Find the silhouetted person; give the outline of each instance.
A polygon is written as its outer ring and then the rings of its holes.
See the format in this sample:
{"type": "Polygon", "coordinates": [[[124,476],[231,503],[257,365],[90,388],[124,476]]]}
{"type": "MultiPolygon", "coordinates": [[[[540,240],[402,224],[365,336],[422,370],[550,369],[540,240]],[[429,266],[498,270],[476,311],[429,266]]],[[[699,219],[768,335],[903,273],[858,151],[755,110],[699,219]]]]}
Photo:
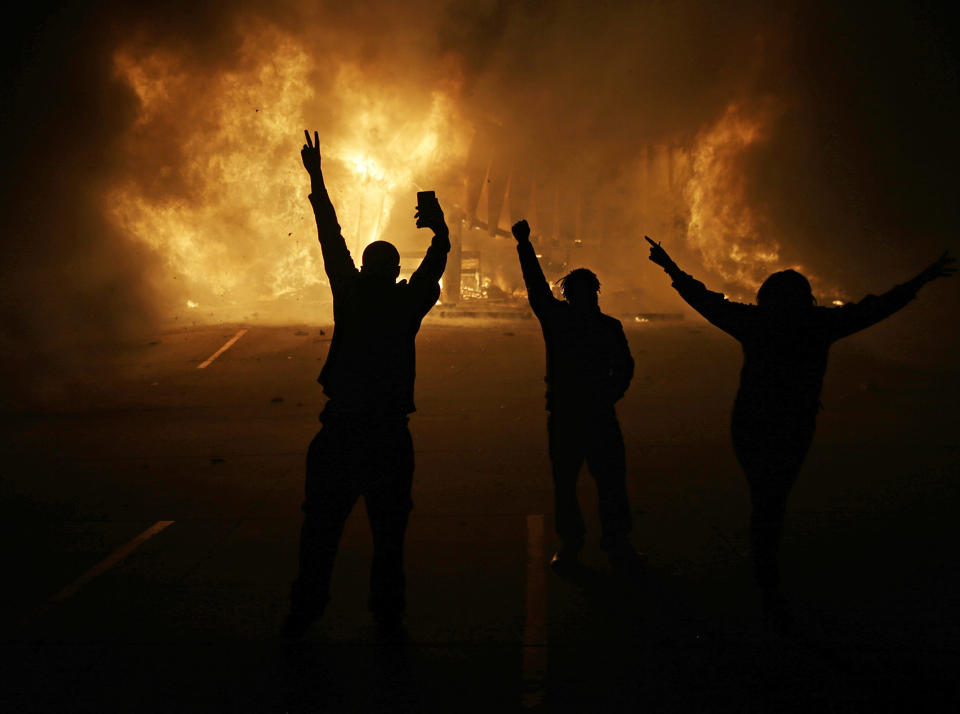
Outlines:
{"type": "Polygon", "coordinates": [[[788,496],[812,441],[829,348],[833,342],[877,323],[907,305],[926,282],[955,272],[947,253],[914,278],[880,296],[868,296],[859,302],[833,308],[817,306],[807,279],[797,271],[787,270],[771,274],[758,290],[756,306],[727,301],[722,294],[710,291],[701,283],[682,271],[661,247],[648,238],[651,247],[649,259],[664,268],[681,297],[711,323],[740,341],[745,356],[732,416],[732,437],[735,453],[749,483],[752,503],[751,542],[755,575],[763,597],[764,611],[783,629],[792,625],[780,592],[778,554],[788,496]]]}
{"type": "Polygon", "coordinates": [[[450,247],[448,229],[437,201],[417,212],[417,227],[428,227],[435,231],[430,248],[409,281],[396,282],[400,269],[400,256],[395,246],[383,241],[372,242],[364,251],[359,272],[348,250],[324,184],[316,132],[312,143],[308,134],[300,156],[311,179],[310,201],[313,206],[325,268],[333,294],[334,330],[327,358],[318,379],[329,399],[319,418],[323,425],[309,446],[306,463],[305,515],[301,533],[299,575],[292,587],[291,611],[284,626],[284,635],[296,638],[323,613],[329,598],[330,580],[338,544],[347,517],[360,496],[364,496],[374,542],[369,605],[382,635],[399,632],[405,607],[405,581],[403,565],[403,542],[409,514],[414,463],[412,442],[408,427],[408,414],[414,411],[415,339],[423,318],[440,297],[439,283],[450,247]]]}
{"type": "Polygon", "coordinates": [[[530,304],[541,325],[546,347],[546,407],[548,411],[548,437],[554,484],[556,530],[562,544],[550,563],[559,572],[568,571],[577,564],[578,554],[584,544],[585,527],[577,497],[577,479],[585,460],[597,486],[602,535],[601,545],[616,569],[632,568],[642,561],[627,539],[631,528],[631,517],[626,490],[624,445],[614,405],[625,393],[633,376],[634,364],[620,321],[600,312],[598,304],[599,281],[594,273],[584,268],[573,270],[559,282],[566,300],[555,299],[545,278],[530,240],[530,226],[523,219],[512,227],[530,304]]]}

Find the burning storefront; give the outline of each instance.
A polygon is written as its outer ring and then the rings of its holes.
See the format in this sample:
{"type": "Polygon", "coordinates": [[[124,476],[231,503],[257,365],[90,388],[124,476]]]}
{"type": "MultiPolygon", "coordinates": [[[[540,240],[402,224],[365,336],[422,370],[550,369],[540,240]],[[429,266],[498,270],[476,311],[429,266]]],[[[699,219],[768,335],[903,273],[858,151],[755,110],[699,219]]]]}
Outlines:
{"type": "Polygon", "coordinates": [[[164,268],[151,277],[169,312],[189,320],[312,320],[329,318],[329,299],[296,154],[301,127],[317,125],[331,194],[353,255],[378,238],[396,243],[408,262],[423,249],[412,225],[413,197],[420,188],[435,189],[446,210],[454,244],[442,299],[449,306],[476,301],[507,302],[519,300],[523,290],[509,229],[513,220],[528,219],[548,278],[557,279],[574,266],[589,265],[600,274],[607,308],[622,314],[664,311],[671,296],[659,287],[646,288],[635,276],[643,257],[642,234],[651,233],[693,255],[736,297],[749,297],[772,267],[803,267],[782,257],[776,231],[765,225],[749,198],[742,165],[744,155],[764,143],[775,116],[775,102],[731,102],[695,131],[639,131],[620,128],[608,138],[589,126],[590,111],[583,110],[585,127],[551,126],[550,118],[525,116],[515,107],[478,101],[463,53],[449,52],[431,60],[430,82],[342,49],[325,56],[300,35],[272,22],[237,21],[229,62],[212,67],[197,61],[188,50],[145,41],[124,41],[112,54],[114,77],[137,96],[137,116],[120,139],[124,158],[102,202],[118,231],[156,252],[164,268]]]}
{"type": "Polygon", "coordinates": [[[460,237],[444,285],[447,304],[511,299],[521,288],[509,223],[527,217],[549,279],[582,264],[598,272],[605,309],[621,314],[677,311],[670,288],[648,278],[643,234],[654,236],[709,284],[735,299],[752,300],[764,275],[795,267],[811,278],[821,305],[856,298],[897,280],[918,251],[936,256],[956,222],[953,183],[956,90],[946,34],[920,11],[874,9],[872,33],[863,33],[861,13],[821,3],[670,4],[411,3],[174,3],[161,10],[131,3],[63,4],[57,11],[33,8],[34,21],[10,28],[7,104],[2,116],[10,147],[7,175],[5,345],[27,365],[62,362],[64,339],[71,345],[142,334],[168,321],[322,321],[330,318],[330,300],[297,155],[303,128],[318,129],[332,196],[353,253],[378,237],[413,255],[426,247],[412,223],[416,190],[435,189],[460,237]],[[871,271],[851,268],[866,255],[877,261],[871,271]]]}

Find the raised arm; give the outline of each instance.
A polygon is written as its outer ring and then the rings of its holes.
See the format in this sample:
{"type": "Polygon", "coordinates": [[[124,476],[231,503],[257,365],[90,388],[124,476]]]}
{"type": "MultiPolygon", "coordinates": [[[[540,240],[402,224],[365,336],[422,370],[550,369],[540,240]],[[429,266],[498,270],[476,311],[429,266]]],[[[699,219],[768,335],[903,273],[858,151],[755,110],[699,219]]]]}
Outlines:
{"type": "Polygon", "coordinates": [[[313,141],[305,129],[306,142],[301,151],[301,158],[311,180],[311,193],[309,197],[314,213],[326,272],[333,290],[337,290],[343,283],[357,276],[358,272],[342,235],[335,211],[324,184],[318,141],[318,133],[315,131],[313,141]]]}
{"type": "Polygon", "coordinates": [[[409,280],[409,286],[423,295],[425,312],[435,304],[440,294],[439,281],[446,267],[447,255],[451,247],[448,228],[441,207],[435,199],[432,205],[420,206],[415,214],[417,228],[431,228],[434,233],[431,243],[422,261],[409,280]]]}
{"type": "Polygon", "coordinates": [[[557,302],[544,275],[530,240],[530,228],[526,220],[522,220],[513,225],[512,232],[517,242],[517,250],[530,305],[536,315],[541,318],[544,311],[557,302]]]}
{"type": "Polygon", "coordinates": [[[720,293],[709,291],[704,284],[682,271],[661,246],[645,236],[651,247],[649,259],[663,268],[673,281],[672,285],[686,302],[712,324],[736,338],[741,339],[745,332],[753,309],[751,306],[729,301],[720,293]]]}
{"type": "Polygon", "coordinates": [[[857,303],[850,303],[841,307],[830,309],[827,312],[830,323],[831,338],[835,340],[852,334],[868,327],[888,317],[902,308],[914,298],[921,287],[933,280],[944,277],[949,277],[957,270],[953,265],[956,261],[945,251],[937,260],[910,280],[893,288],[880,296],[869,295],[857,303]]]}

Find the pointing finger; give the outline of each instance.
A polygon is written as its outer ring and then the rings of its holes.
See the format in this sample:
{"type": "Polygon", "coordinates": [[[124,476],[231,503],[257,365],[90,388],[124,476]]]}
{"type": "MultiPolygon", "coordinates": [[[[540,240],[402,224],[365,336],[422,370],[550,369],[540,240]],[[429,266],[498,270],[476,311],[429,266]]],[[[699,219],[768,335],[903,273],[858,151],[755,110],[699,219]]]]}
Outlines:
{"type": "Polygon", "coordinates": [[[306,139],[307,144],[305,148],[312,148],[311,143],[311,138],[308,130],[304,130],[304,132],[306,139]]]}

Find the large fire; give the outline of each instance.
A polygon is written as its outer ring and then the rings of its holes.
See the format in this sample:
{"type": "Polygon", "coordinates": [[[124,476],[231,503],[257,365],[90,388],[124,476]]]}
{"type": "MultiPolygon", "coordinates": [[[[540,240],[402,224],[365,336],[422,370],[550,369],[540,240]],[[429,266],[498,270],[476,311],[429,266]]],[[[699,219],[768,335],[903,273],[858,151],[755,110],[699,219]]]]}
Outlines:
{"type": "Polygon", "coordinates": [[[765,118],[761,113],[748,113],[736,104],[731,104],[715,124],[701,132],[692,151],[690,175],[683,192],[689,208],[688,243],[701,255],[705,267],[717,273],[728,283],[741,287],[748,293],[755,292],[764,278],[776,267],[780,259],[780,247],[775,237],[767,235],[759,228],[757,216],[747,197],[745,178],[738,165],[744,153],[764,138],[765,118]]]}
{"type": "MultiPolygon", "coordinates": [[[[715,273],[724,281],[733,299],[751,302],[759,286],[768,275],[778,270],[793,269],[805,274],[817,292],[826,298],[843,294],[837,286],[825,284],[803,266],[782,260],[780,243],[773,232],[777,229],[752,202],[743,165],[746,154],[762,145],[767,139],[767,131],[774,118],[771,107],[761,105],[750,110],[733,101],[717,121],[700,132],[690,152],[690,165],[683,193],[689,215],[687,230],[687,243],[699,254],[706,269],[715,273]]],[[[833,304],[843,304],[843,300],[833,300],[833,304]]]]}
{"type": "Polygon", "coordinates": [[[320,127],[320,145],[331,195],[350,248],[355,255],[383,233],[398,202],[412,211],[417,180],[457,161],[466,151],[470,127],[459,119],[451,99],[436,89],[405,97],[365,76],[360,68],[344,63],[324,72],[331,80],[320,97],[310,80],[318,70],[305,48],[292,38],[260,29],[246,33],[236,67],[209,74],[161,51],[139,52],[136,47],[122,47],[115,55],[115,70],[140,98],[139,115],[126,141],[132,169],[107,197],[107,210],[128,235],[153,247],[165,260],[168,274],[156,277],[160,288],[180,305],[203,315],[228,318],[255,314],[282,318],[316,316],[316,305],[283,305],[284,299],[326,282],[307,197],[309,183],[298,158],[304,128],[320,127]],[[164,157],[150,154],[158,140],[177,149],[164,157]]]}
{"type": "MultiPolygon", "coordinates": [[[[303,128],[318,129],[327,182],[348,246],[355,257],[372,241],[387,237],[395,214],[411,235],[415,190],[436,187],[437,176],[447,176],[447,206],[461,202],[468,152],[475,129],[462,112],[456,88],[445,89],[443,84],[398,86],[389,77],[351,59],[319,58],[302,40],[261,24],[247,29],[235,57],[223,66],[209,67],[162,48],[132,44],[119,48],[114,55],[115,72],[139,98],[138,115],[124,141],[125,171],[105,198],[107,212],[127,235],[154,248],[165,264],[164,274],[154,276],[160,293],[170,298],[173,311],[205,321],[212,319],[313,319],[329,296],[306,194],[309,186],[298,157],[303,128]]],[[[659,151],[650,146],[625,148],[624,156],[641,156],[646,167],[640,191],[643,223],[637,234],[682,221],[687,244],[703,262],[688,269],[712,282],[716,275],[733,298],[750,300],[764,276],[783,266],[779,242],[749,197],[742,157],[763,143],[767,126],[775,118],[766,108],[732,103],[715,122],[707,124],[689,145],[659,151]]],[[[504,176],[487,178],[487,188],[510,186],[510,166],[504,176]]],[[[636,215],[635,205],[597,207],[636,215]]],[[[496,272],[502,267],[485,260],[485,268],[496,272]]],[[[529,151],[562,150],[555,147],[529,147],[529,151]]],[[[490,257],[505,254],[491,245],[490,257]]],[[[576,150],[590,152],[589,143],[576,150]]]]}

